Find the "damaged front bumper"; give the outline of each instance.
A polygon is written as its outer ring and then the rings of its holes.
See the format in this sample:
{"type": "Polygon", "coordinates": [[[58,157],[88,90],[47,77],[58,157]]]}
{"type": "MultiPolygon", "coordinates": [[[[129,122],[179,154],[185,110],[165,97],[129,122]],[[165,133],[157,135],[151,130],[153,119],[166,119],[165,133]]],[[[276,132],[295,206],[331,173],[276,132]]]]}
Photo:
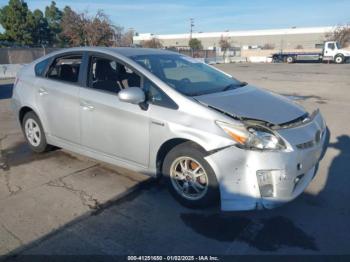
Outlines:
{"type": "Polygon", "coordinates": [[[208,156],[206,158],[216,173],[220,188],[221,202],[221,207],[222,211],[244,210],[260,209],[265,208],[270,209],[281,205],[294,199],[304,191],[314,177],[321,156],[326,148],[327,129],[324,123],[322,116],[318,113],[313,120],[304,125],[279,131],[279,133],[291,146],[290,150],[282,151],[258,151],[241,149],[234,146],[226,148],[208,156]]]}

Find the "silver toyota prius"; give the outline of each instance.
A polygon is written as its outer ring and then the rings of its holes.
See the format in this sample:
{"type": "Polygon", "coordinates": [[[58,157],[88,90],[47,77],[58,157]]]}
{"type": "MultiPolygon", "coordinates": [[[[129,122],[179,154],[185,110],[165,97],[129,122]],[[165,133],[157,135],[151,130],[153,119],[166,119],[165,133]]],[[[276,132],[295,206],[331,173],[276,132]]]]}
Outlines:
{"type": "Polygon", "coordinates": [[[17,75],[13,92],[13,106],[27,142],[33,151],[40,153],[50,150],[53,146],[62,148],[106,162],[131,169],[152,176],[163,176],[166,180],[170,191],[179,202],[188,207],[205,207],[219,202],[224,211],[272,208],[292,200],[303,192],[315,175],[317,167],[326,144],[327,128],[323,118],[318,110],[311,113],[284,97],[250,85],[204,63],[178,53],[163,50],[134,48],[91,48],[66,49],[45,56],[24,67],[17,75]]]}

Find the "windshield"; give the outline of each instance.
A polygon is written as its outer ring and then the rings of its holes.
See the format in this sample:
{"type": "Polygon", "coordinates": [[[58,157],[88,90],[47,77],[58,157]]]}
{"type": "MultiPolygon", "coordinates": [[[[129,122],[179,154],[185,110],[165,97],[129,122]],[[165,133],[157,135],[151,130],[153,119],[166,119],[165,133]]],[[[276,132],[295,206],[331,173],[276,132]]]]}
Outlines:
{"type": "Polygon", "coordinates": [[[341,47],[339,43],[340,42],[336,42],[336,45],[337,49],[341,49],[341,47]]]}
{"type": "Polygon", "coordinates": [[[199,61],[189,57],[175,54],[159,54],[155,55],[142,55],[130,57],[135,61],[147,69],[170,86],[183,94],[190,96],[195,96],[224,91],[242,86],[243,86],[241,82],[199,61]]]}

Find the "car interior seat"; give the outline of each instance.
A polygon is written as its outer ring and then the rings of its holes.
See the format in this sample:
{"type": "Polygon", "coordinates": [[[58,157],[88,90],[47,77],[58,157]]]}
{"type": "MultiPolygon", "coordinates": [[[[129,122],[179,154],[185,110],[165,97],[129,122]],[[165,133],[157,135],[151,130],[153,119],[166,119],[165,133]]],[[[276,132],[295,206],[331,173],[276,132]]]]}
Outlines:
{"type": "Polygon", "coordinates": [[[118,80],[120,84],[123,88],[132,87],[140,87],[141,85],[141,80],[139,76],[135,73],[133,72],[131,73],[127,72],[124,65],[119,65],[118,63],[118,80]]]}
{"type": "Polygon", "coordinates": [[[74,73],[72,66],[67,64],[64,64],[60,66],[60,79],[66,81],[73,82],[77,82],[78,78],[78,74],[76,73],[74,73]]]}
{"type": "Polygon", "coordinates": [[[104,90],[117,93],[121,90],[120,89],[117,83],[117,73],[111,66],[110,61],[102,59],[100,59],[96,61],[96,65],[95,78],[93,82],[93,88],[104,90]]]}

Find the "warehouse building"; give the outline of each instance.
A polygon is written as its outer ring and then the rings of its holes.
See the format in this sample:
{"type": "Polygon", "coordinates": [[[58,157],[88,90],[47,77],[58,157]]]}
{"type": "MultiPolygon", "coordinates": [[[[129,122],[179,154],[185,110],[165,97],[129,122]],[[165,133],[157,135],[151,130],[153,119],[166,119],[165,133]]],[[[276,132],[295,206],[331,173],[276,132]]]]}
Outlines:
{"type": "MultiPolygon", "coordinates": [[[[201,40],[204,49],[219,49],[219,42],[221,38],[227,39],[231,44],[232,47],[236,47],[243,50],[250,49],[312,49],[316,49],[320,48],[326,36],[326,34],[332,31],[335,27],[316,27],[300,28],[292,27],[294,28],[282,29],[256,30],[244,31],[207,32],[193,33],[192,37],[201,40]]],[[[134,44],[139,44],[141,41],[148,40],[155,38],[159,39],[164,47],[169,48],[188,48],[188,42],[190,38],[190,34],[173,34],[155,35],[150,33],[134,35],[134,44]]]]}

